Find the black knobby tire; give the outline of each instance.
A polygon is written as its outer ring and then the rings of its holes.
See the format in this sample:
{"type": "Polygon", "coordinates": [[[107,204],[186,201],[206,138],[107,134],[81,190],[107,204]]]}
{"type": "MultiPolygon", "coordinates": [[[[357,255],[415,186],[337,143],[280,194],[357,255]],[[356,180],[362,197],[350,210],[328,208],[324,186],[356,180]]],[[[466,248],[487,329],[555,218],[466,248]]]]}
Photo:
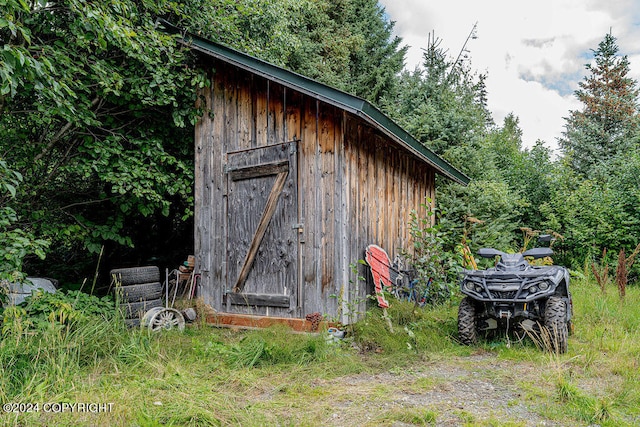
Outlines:
{"type": "Polygon", "coordinates": [[[162,299],[155,299],[146,301],[125,303],[121,304],[120,307],[123,313],[125,318],[129,319],[134,318],[141,318],[145,312],[155,307],[163,307],[162,299]]]}
{"type": "Polygon", "coordinates": [[[124,286],[139,284],[144,284],[156,282],[160,282],[160,274],[158,266],[144,266],[140,267],[126,268],[114,269],[110,271],[110,276],[112,283],[124,286]]]}
{"type": "Polygon", "coordinates": [[[162,284],[159,282],[155,282],[151,283],[138,284],[123,286],[117,286],[114,291],[119,298],[122,303],[135,302],[158,299],[162,297],[162,284]]]}
{"type": "Polygon", "coordinates": [[[561,297],[555,296],[551,296],[546,303],[545,310],[544,325],[548,333],[550,343],[549,344],[551,350],[557,353],[565,353],[568,348],[568,328],[566,310],[566,303],[561,297]]]}
{"type": "Polygon", "coordinates": [[[473,300],[468,297],[464,297],[460,303],[458,313],[458,330],[460,342],[465,345],[472,345],[476,343],[478,338],[476,310],[476,306],[473,300]]]}

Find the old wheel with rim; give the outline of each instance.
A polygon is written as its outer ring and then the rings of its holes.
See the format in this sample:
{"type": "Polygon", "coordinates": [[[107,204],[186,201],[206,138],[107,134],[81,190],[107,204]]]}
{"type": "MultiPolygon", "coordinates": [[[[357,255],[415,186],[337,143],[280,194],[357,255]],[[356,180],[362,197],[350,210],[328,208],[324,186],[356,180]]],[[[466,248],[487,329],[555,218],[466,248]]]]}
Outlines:
{"type": "Polygon", "coordinates": [[[156,331],[173,329],[184,330],[185,322],[183,315],[177,310],[172,308],[156,307],[146,312],[142,319],[141,324],[142,327],[147,328],[152,331],[156,331]]]}

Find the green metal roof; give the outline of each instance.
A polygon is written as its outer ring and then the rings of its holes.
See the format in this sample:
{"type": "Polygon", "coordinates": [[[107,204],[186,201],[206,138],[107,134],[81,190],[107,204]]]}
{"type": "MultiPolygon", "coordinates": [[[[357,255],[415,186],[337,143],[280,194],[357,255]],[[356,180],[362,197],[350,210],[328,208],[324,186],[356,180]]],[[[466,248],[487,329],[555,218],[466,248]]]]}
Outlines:
{"type": "Polygon", "coordinates": [[[161,19],[160,24],[169,32],[181,35],[181,41],[191,48],[261,76],[350,112],[359,116],[394,140],[434,168],[441,174],[465,186],[471,179],[426,147],[370,103],[365,100],[267,62],[220,44],[189,33],[161,19]]]}

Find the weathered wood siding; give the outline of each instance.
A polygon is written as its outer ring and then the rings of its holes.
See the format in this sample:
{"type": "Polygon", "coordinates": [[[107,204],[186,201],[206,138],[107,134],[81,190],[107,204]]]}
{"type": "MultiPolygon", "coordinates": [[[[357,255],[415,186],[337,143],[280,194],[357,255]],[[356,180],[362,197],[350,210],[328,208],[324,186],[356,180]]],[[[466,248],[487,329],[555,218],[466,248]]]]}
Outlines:
{"type": "MultiPolygon", "coordinates": [[[[413,209],[420,216],[426,215],[425,203],[429,199],[433,205],[435,199],[434,170],[406,151],[399,149],[385,137],[357,117],[349,114],[345,114],[345,164],[346,220],[348,233],[346,245],[350,263],[364,258],[364,251],[367,245],[374,243],[384,248],[392,259],[404,248],[410,249],[412,242],[409,225],[413,209]]],[[[365,296],[373,290],[364,288],[363,283],[357,292],[352,292],[349,302],[351,306],[359,306],[360,311],[364,310],[365,296]]],[[[369,274],[361,264],[358,271],[365,277],[369,274]]]]}
{"type": "MultiPolygon", "coordinates": [[[[340,313],[339,303],[363,301],[368,290],[351,275],[350,264],[364,258],[364,250],[368,244],[375,243],[383,247],[392,256],[410,243],[410,237],[407,226],[412,209],[424,214],[421,205],[427,197],[434,198],[434,171],[361,118],[313,97],[220,62],[215,62],[210,87],[199,92],[211,112],[202,117],[196,128],[195,249],[201,280],[200,294],[217,310],[299,317],[317,311],[333,317],[340,313]],[[233,288],[242,257],[252,236],[239,240],[238,230],[251,234],[261,214],[261,208],[275,178],[261,178],[263,184],[243,183],[238,185],[228,172],[238,156],[246,150],[252,153],[272,151],[289,142],[295,150],[288,162],[292,165],[278,206],[295,225],[280,223],[275,218],[265,236],[270,246],[259,251],[255,261],[256,271],[275,271],[286,264],[286,274],[250,275],[246,284],[252,291],[243,306],[241,297],[225,298],[224,294],[233,288]],[[255,201],[243,203],[244,198],[251,199],[255,191],[255,201]],[[247,218],[238,217],[245,209],[247,218]]],[[[273,153],[268,158],[282,161],[273,153]]]]}

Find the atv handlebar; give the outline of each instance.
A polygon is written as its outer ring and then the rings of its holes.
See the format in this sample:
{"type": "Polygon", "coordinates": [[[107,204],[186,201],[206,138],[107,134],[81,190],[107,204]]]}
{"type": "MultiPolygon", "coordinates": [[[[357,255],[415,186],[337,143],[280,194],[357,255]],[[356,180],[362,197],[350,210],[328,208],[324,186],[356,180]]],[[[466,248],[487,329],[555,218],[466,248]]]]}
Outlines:
{"type": "MultiPolygon", "coordinates": [[[[553,252],[551,248],[532,248],[522,253],[522,257],[531,257],[535,259],[542,258],[553,255],[553,252]]],[[[507,254],[501,251],[497,250],[493,248],[482,248],[478,250],[478,256],[485,258],[493,258],[497,256],[502,256],[507,254]]]]}
{"type": "Polygon", "coordinates": [[[493,258],[497,256],[501,256],[506,254],[505,253],[492,248],[480,248],[477,253],[480,257],[487,258],[493,258]]]}

